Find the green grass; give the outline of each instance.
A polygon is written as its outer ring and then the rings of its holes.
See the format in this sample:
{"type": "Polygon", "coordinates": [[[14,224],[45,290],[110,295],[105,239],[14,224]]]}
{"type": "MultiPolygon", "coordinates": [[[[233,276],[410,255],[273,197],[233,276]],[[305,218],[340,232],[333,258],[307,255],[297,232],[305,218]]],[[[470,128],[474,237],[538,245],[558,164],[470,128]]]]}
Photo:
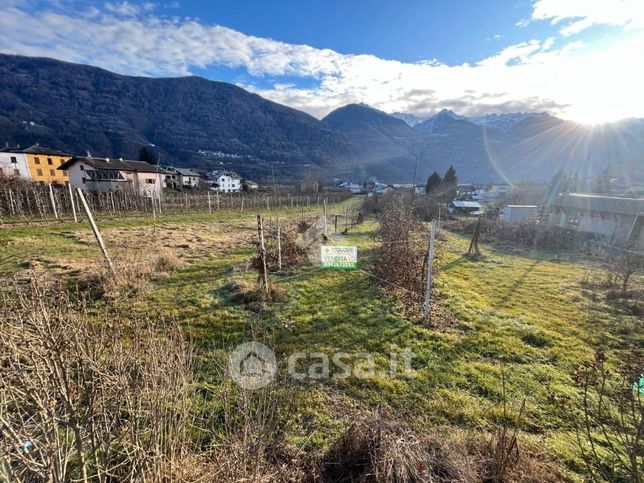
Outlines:
{"type": "MultiPolygon", "coordinates": [[[[599,346],[615,351],[644,343],[643,321],[599,297],[593,298],[579,284],[587,267],[584,261],[562,261],[545,252],[503,249],[482,245],[484,256],[477,261],[463,256],[469,240],[449,233],[443,248],[436,285],[437,303],[454,316],[455,324],[438,330],[412,324],[402,316],[394,300],[383,292],[372,275],[375,222],[370,220],[352,230],[342,243],[359,246],[359,270],[321,270],[305,265],[290,273],[271,276],[273,283],[285,290],[288,299],[261,308],[233,303],[226,287],[232,279],[254,280],[255,274],[244,270],[255,249],[250,245],[239,246],[221,256],[212,256],[189,264],[166,279],[156,282],[152,290],[133,301],[126,310],[171,316],[180,321],[199,350],[200,377],[203,384],[216,389],[227,350],[253,337],[274,347],[284,371],[286,358],[294,352],[351,353],[372,352],[377,374],[371,379],[284,380],[298,403],[294,441],[304,441],[313,449],[327,445],[350,423],[356,411],[383,408],[421,428],[449,426],[475,430],[489,428],[503,419],[501,378],[504,373],[510,409],[509,422],[519,426],[525,438],[541,444],[574,474],[583,468],[578,457],[570,417],[551,404],[550,394],[576,396],[571,374],[578,364],[591,357],[599,346]],[[390,352],[412,349],[414,378],[388,378],[390,352]],[[516,421],[516,410],[525,398],[527,410],[522,421],[516,421]]],[[[77,256],[96,256],[95,246],[82,246],[64,234],[75,227],[63,225],[44,232],[34,227],[16,228],[0,233],[0,240],[20,240],[25,253],[49,253],[65,249],[77,256]]],[[[213,220],[213,216],[174,217],[173,223],[186,225],[213,220]]],[[[104,227],[140,226],[151,220],[103,222],[104,227]]],[[[252,220],[253,214],[220,214],[217,221],[252,220]]],[[[331,374],[339,372],[332,364],[331,374]]]]}

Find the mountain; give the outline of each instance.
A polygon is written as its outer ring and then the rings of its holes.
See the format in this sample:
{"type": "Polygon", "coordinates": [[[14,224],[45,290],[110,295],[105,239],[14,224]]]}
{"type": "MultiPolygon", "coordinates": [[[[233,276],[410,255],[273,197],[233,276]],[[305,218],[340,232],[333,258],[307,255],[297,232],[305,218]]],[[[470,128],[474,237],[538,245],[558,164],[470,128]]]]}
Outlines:
{"type": "Polygon", "coordinates": [[[415,126],[416,129],[432,134],[436,134],[454,124],[455,123],[460,123],[463,125],[469,124],[468,120],[465,116],[460,116],[447,109],[443,109],[438,113],[415,126]]]}
{"type": "Polygon", "coordinates": [[[644,178],[644,120],[630,119],[607,125],[590,127],[559,119],[544,113],[493,114],[469,119],[446,109],[413,126],[407,121],[362,104],[352,104],[333,111],[322,120],[270,101],[231,84],[206,80],[200,77],[154,78],[123,76],[90,66],[71,64],[50,59],[0,55],[0,142],[28,146],[36,143],[75,154],[85,154],[88,150],[97,156],[136,158],[142,146],[150,146],[163,165],[188,166],[205,169],[222,168],[232,169],[247,177],[262,180],[273,172],[283,180],[299,178],[311,170],[327,178],[342,177],[357,181],[373,177],[382,181],[406,183],[425,179],[435,170],[442,174],[453,164],[461,181],[486,182],[505,180],[548,180],[560,169],[583,178],[600,175],[609,164],[620,175],[644,178]]]}
{"type": "Polygon", "coordinates": [[[519,113],[497,114],[488,114],[483,116],[466,118],[469,122],[490,128],[499,130],[503,132],[508,132],[516,125],[526,120],[540,120],[547,119],[551,116],[544,112],[517,112],[519,113]]]}
{"type": "Polygon", "coordinates": [[[413,114],[404,113],[400,112],[395,112],[390,115],[402,120],[412,127],[424,121],[426,119],[417,116],[413,114]]]}
{"type": "Polygon", "coordinates": [[[270,174],[273,162],[276,174],[297,176],[310,169],[322,169],[339,164],[340,160],[356,161],[363,158],[362,153],[346,136],[307,114],[275,103],[228,83],[210,81],[199,77],[165,78],[150,78],[122,76],[95,67],[66,63],[50,59],[0,55],[0,141],[12,144],[30,145],[36,142],[71,153],[85,154],[87,150],[98,156],[136,158],[142,146],[152,146],[163,163],[207,169],[222,165],[247,176],[260,177],[270,174]]]}
{"type": "Polygon", "coordinates": [[[411,181],[415,162],[414,147],[419,144],[422,137],[420,133],[409,126],[406,122],[386,113],[363,104],[349,104],[328,114],[322,121],[330,127],[344,134],[358,146],[365,157],[369,159],[369,163],[356,163],[352,171],[357,175],[363,177],[381,177],[386,179],[411,181]]]}

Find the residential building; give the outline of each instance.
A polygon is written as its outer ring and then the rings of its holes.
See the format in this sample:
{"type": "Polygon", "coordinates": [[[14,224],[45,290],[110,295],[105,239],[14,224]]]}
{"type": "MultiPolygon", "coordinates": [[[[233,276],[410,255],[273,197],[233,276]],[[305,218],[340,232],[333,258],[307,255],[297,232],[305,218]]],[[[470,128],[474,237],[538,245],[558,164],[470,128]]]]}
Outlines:
{"type": "Polygon", "coordinates": [[[448,206],[448,211],[454,214],[473,215],[477,215],[481,213],[482,206],[476,201],[460,200],[454,199],[448,206]]]}
{"type": "Polygon", "coordinates": [[[22,153],[20,148],[5,147],[5,148],[0,149],[0,176],[11,177],[17,177],[25,179],[30,179],[27,163],[26,154],[22,153]]]}
{"type": "Polygon", "coordinates": [[[241,177],[232,171],[213,171],[208,174],[208,178],[211,180],[213,189],[218,191],[227,193],[232,192],[237,192],[241,191],[241,177]]]}
{"type": "Polygon", "coordinates": [[[598,235],[610,246],[640,250],[644,250],[644,198],[630,198],[600,195],[573,193],[559,195],[549,208],[548,221],[551,224],[598,235]]]}
{"type": "Polygon", "coordinates": [[[164,179],[165,187],[181,190],[186,189],[194,189],[200,186],[202,178],[201,174],[198,173],[189,168],[177,168],[170,166],[165,169],[164,179]]]}
{"type": "Polygon", "coordinates": [[[2,165],[2,173],[21,177],[40,184],[47,184],[51,183],[66,184],[68,181],[67,173],[58,169],[62,164],[68,160],[71,156],[63,152],[42,146],[37,144],[25,149],[15,148],[3,148],[0,154],[0,165],[2,165]]]}
{"type": "Polygon", "coordinates": [[[507,222],[520,222],[533,221],[537,219],[539,215],[539,207],[536,205],[507,205],[503,207],[502,219],[507,222]]]}
{"type": "Polygon", "coordinates": [[[157,166],[143,161],[137,161],[118,159],[87,157],[73,157],[63,164],[59,169],[67,172],[69,181],[73,187],[78,187],[88,191],[106,192],[111,191],[129,191],[145,196],[159,196],[164,183],[164,171],[157,166]]]}

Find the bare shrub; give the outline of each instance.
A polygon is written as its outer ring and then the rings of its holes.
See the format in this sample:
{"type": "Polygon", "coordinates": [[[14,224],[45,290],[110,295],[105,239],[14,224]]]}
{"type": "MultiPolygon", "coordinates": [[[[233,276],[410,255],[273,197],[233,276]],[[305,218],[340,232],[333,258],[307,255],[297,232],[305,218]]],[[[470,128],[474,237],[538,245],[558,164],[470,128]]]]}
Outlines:
{"type": "MultiPolygon", "coordinates": [[[[379,226],[376,236],[380,244],[378,251],[375,272],[384,289],[393,294],[402,304],[410,317],[421,318],[425,287],[427,262],[427,229],[415,216],[412,206],[406,196],[400,194],[391,198],[390,203],[383,207],[379,215],[379,226]]],[[[441,258],[437,250],[436,259],[441,258]]]]}
{"type": "Polygon", "coordinates": [[[82,307],[74,307],[65,294],[44,289],[35,281],[29,286],[13,285],[11,299],[5,298],[2,311],[4,321],[0,326],[0,457],[10,478],[25,481],[112,480],[120,481],[172,479],[172,474],[189,450],[190,398],[192,379],[192,353],[176,325],[163,321],[125,319],[115,314],[92,315],[82,307]]]}
{"type": "Polygon", "coordinates": [[[644,258],[642,255],[627,251],[611,256],[608,271],[609,276],[617,277],[621,283],[621,290],[624,295],[628,292],[628,286],[632,276],[641,271],[644,267],[644,258]]]}
{"type": "Polygon", "coordinates": [[[644,481],[644,405],[642,399],[643,389],[640,383],[644,368],[644,353],[640,348],[630,352],[624,357],[617,372],[609,370],[605,354],[602,350],[597,352],[594,359],[581,365],[575,374],[575,378],[581,388],[581,412],[577,419],[578,433],[578,443],[589,472],[594,478],[598,476],[607,481],[630,481],[636,483],[644,481]]]}

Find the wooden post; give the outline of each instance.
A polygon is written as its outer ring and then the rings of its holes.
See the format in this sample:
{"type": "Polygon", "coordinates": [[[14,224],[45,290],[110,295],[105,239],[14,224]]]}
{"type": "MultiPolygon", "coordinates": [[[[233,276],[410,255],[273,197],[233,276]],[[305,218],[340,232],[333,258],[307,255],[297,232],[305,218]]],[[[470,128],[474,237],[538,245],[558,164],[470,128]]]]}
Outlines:
{"type": "Polygon", "coordinates": [[[211,198],[209,190],[207,193],[207,197],[208,207],[209,214],[212,214],[211,198]]]}
{"type": "Polygon", "coordinates": [[[92,214],[82,191],[80,188],[77,188],[77,192],[89,221],[96,239],[109,267],[110,271],[114,274],[115,270],[106,247],[99,230],[93,218],[92,214]]]}
{"type": "Polygon", "coordinates": [[[240,210],[243,214],[244,208],[244,198],[242,193],[240,190],[241,206],[240,210]]]}
{"type": "Polygon", "coordinates": [[[264,238],[263,223],[263,219],[262,215],[257,215],[258,228],[259,244],[260,266],[261,273],[260,276],[260,283],[264,291],[269,294],[270,289],[268,283],[268,277],[266,263],[266,254],[264,238]]]}
{"type": "Polygon", "coordinates": [[[431,223],[429,239],[429,245],[427,267],[427,275],[425,295],[424,315],[425,321],[430,321],[431,315],[431,298],[432,276],[433,261],[435,248],[435,235],[436,223],[434,219],[431,223]]]}
{"type": "Polygon", "coordinates": [[[220,211],[220,200],[219,193],[217,190],[216,194],[217,208],[218,211],[220,211]]]}
{"type": "Polygon", "coordinates": [[[480,250],[478,244],[480,232],[481,218],[479,214],[479,216],[474,231],[473,236],[468,251],[468,255],[471,255],[474,250],[475,255],[480,255],[480,250]]]}
{"type": "Polygon", "coordinates": [[[55,200],[52,184],[50,182],[49,185],[49,194],[53,212],[54,214],[55,219],[59,218],[55,200]]]}
{"type": "Polygon", "coordinates": [[[73,190],[70,183],[68,183],[68,189],[70,197],[70,201],[73,214],[74,222],[78,224],[78,219],[75,205],[74,194],[73,190]]]}
{"type": "Polygon", "coordinates": [[[336,213],[334,216],[334,234],[337,234],[338,216],[336,213]]]}
{"type": "Polygon", "coordinates": [[[282,267],[282,260],[281,239],[281,229],[279,225],[277,228],[277,235],[278,255],[278,269],[281,273],[282,267]]]}

